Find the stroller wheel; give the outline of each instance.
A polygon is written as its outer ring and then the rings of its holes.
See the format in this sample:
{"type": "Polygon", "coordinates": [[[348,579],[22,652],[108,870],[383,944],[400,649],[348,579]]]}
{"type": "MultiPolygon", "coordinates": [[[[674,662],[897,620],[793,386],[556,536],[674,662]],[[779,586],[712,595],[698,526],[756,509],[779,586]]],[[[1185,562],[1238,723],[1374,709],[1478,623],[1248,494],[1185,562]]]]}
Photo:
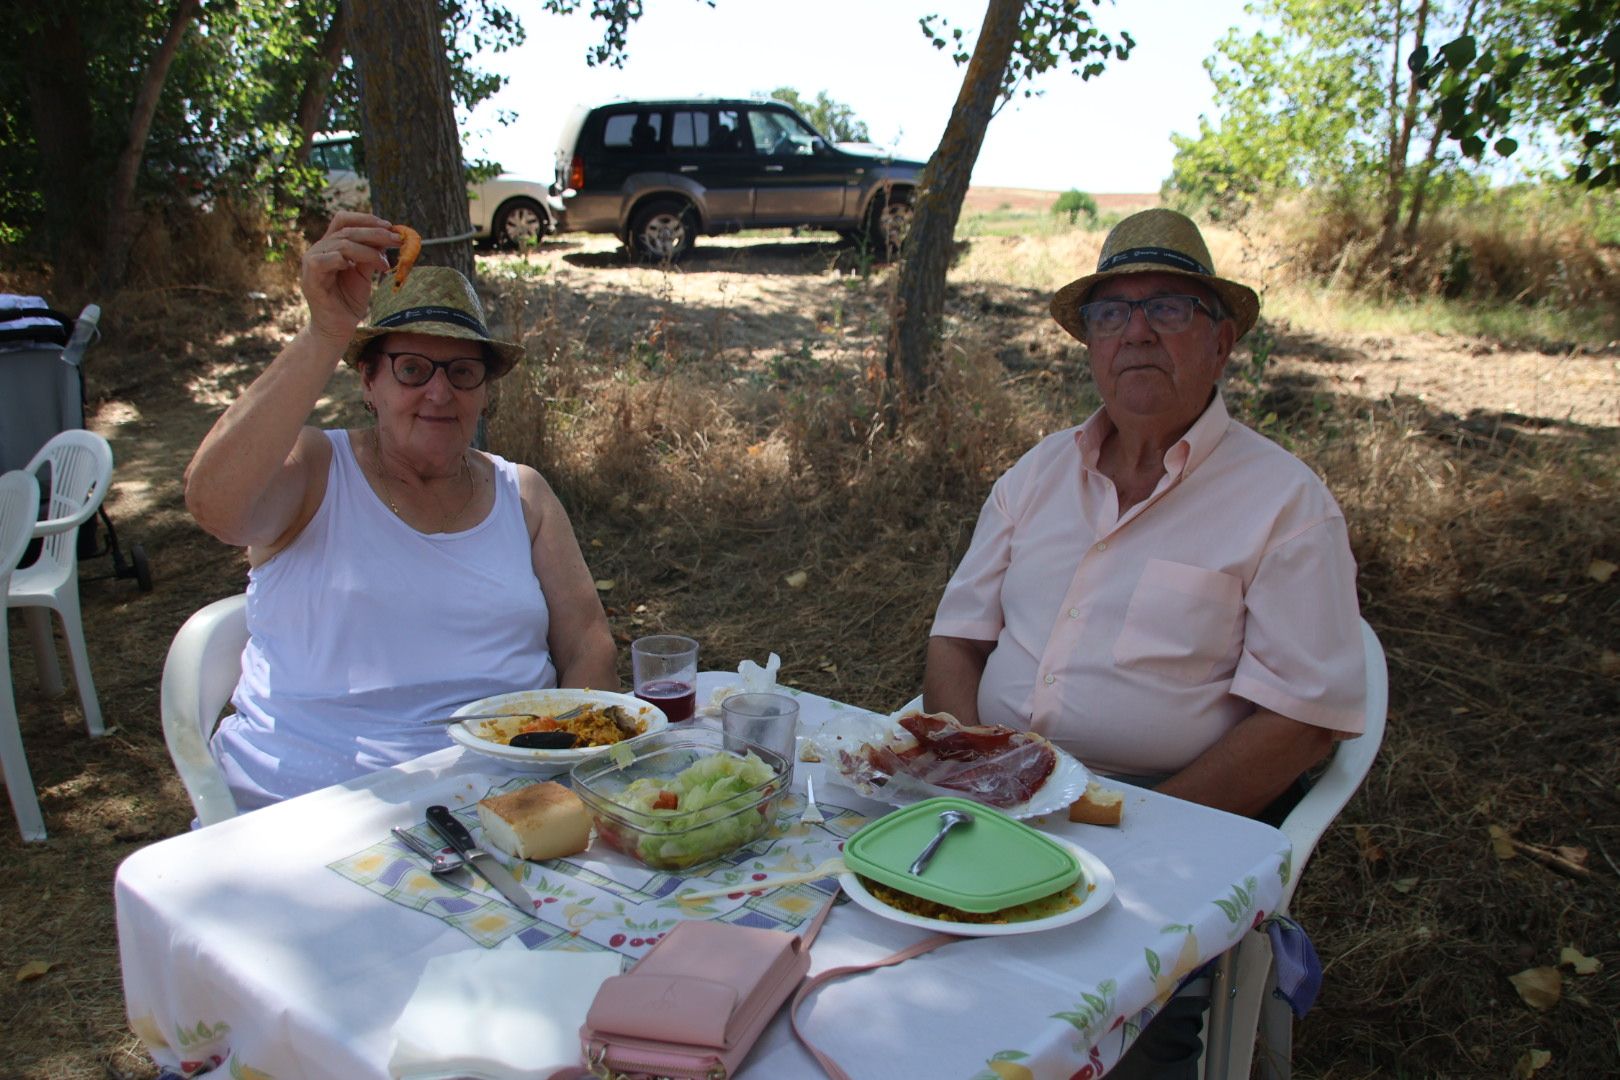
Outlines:
{"type": "Polygon", "coordinates": [[[153,588],[153,584],[149,562],[143,546],[139,543],[133,543],[131,547],[131,556],[134,572],[139,590],[143,592],[150,592],[153,588]]]}

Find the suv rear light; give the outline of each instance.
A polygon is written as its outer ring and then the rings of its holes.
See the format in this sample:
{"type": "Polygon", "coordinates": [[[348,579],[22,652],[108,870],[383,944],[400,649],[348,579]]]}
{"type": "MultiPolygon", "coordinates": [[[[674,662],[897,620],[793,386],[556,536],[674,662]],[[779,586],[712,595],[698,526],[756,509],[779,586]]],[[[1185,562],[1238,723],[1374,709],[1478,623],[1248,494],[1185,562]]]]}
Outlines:
{"type": "Polygon", "coordinates": [[[585,186],[585,164],[582,156],[577,155],[572,158],[568,176],[568,186],[576,191],[583,190],[585,186]]]}

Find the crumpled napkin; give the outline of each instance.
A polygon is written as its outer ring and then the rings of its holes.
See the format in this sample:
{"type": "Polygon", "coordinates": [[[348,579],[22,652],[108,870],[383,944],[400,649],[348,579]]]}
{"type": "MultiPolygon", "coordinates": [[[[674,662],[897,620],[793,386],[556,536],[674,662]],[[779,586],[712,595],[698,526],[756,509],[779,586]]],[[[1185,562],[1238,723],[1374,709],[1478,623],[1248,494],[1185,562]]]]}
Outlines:
{"type": "Polygon", "coordinates": [[[615,953],[474,949],[433,957],[396,1023],[388,1073],[396,1080],[444,1080],[465,1077],[475,1080],[526,1080],[580,1062],[579,1030],[601,982],[621,971],[621,957],[615,953]]]}
{"type": "Polygon", "coordinates": [[[709,701],[697,714],[707,718],[719,718],[721,701],[733,694],[772,692],[777,690],[776,675],[780,667],[781,660],[777,653],[771,652],[764,667],[751,660],[744,660],[738,665],[739,683],[715,688],[709,701]]]}

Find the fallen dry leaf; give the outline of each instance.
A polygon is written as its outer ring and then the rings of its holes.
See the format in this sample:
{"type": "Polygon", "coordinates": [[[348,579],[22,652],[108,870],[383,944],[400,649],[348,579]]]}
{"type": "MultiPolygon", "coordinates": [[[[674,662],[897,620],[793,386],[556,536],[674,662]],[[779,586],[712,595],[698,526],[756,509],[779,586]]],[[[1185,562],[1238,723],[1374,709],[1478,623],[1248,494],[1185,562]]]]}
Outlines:
{"type": "Polygon", "coordinates": [[[1398,892],[1404,894],[1411,892],[1420,879],[1416,877],[1409,877],[1396,880],[1392,883],[1392,887],[1398,892]]]}
{"type": "Polygon", "coordinates": [[[1551,1052],[1539,1049],[1530,1049],[1520,1056],[1514,1067],[1513,1074],[1514,1080],[1527,1080],[1551,1061],[1551,1052]]]}
{"type": "Polygon", "coordinates": [[[1598,662],[1599,673],[1608,677],[1620,676],[1620,653],[1605,648],[1600,655],[1598,662]]]}
{"type": "Polygon", "coordinates": [[[616,581],[612,579],[597,579],[594,583],[595,589],[599,592],[608,592],[612,590],[616,587],[616,581]]]}
{"type": "Polygon", "coordinates": [[[1566,964],[1571,966],[1576,975],[1589,975],[1594,974],[1602,969],[1602,963],[1598,958],[1586,956],[1572,946],[1566,946],[1561,950],[1559,960],[1560,965],[1566,964]]]}
{"type": "Polygon", "coordinates": [[[1497,825],[1490,825],[1489,830],[1492,850],[1496,857],[1502,860],[1513,858],[1516,852],[1510,836],[1507,830],[1497,825]]]}
{"type": "Polygon", "coordinates": [[[787,575],[784,579],[785,583],[791,588],[796,589],[801,589],[805,587],[808,582],[808,576],[807,572],[800,570],[787,575]]]}
{"type": "Polygon", "coordinates": [[[26,962],[19,967],[15,976],[15,982],[20,983],[30,981],[41,977],[54,966],[51,962],[35,960],[26,962]]]}
{"type": "Polygon", "coordinates": [[[1549,1010],[1559,1001],[1562,991],[1562,979],[1556,968],[1546,966],[1527,969],[1509,977],[1522,1000],[1533,1008],[1543,1011],[1549,1010]]]}
{"type": "Polygon", "coordinates": [[[1384,850],[1372,837],[1370,830],[1365,826],[1357,825],[1354,830],[1356,841],[1362,857],[1367,863],[1375,863],[1384,859],[1386,854],[1384,850]]]}
{"type": "Polygon", "coordinates": [[[1554,849],[1557,854],[1574,865],[1584,867],[1589,857],[1589,850],[1583,846],[1567,845],[1559,845],[1554,849]]]}
{"type": "Polygon", "coordinates": [[[1620,566],[1612,562],[1602,559],[1595,559],[1590,563],[1587,573],[1590,578],[1599,583],[1607,583],[1620,566]]]}
{"type": "Polygon", "coordinates": [[[1565,593],[1551,593],[1542,595],[1541,600],[1546,603],[1553,606],[1558,606],[1567,603],[1569,596],[1565,593]]]}

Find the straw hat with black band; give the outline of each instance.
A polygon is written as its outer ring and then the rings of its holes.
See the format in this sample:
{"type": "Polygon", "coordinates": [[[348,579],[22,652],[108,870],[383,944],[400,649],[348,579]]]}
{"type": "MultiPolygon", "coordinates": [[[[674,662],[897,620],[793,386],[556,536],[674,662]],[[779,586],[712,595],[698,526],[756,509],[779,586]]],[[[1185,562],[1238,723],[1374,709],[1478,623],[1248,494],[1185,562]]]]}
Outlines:
{"type": "Polygon", "coordinates": [[[389,273],[372,290],[367,321],[358,327],[342,359],[357,368],[367,343],[388,333],[411,333],[480,342],[487,346],[490,357],[487,379],[502,376],[524,357],[523,346],[494,338],[486,327],[483,310],[471,283],[453,267],[420,266],[411,271],[397,291],[392,285],[393,275],[389,273]]]}
{"type": "Polygon", "coordinates": [[[1105,280],[1129,274],[1150,273],[1176,274],[1196,280],[1216,293],[1235,321],[1239,339],[1255,325],[1259,310],[1259,296],[1247,286],[1216,276],[1208,248],[1196,224],[1184,214],[1161,207],[1138,212],[1120,221],[1106,237],[1095,272],[1065,285],[1055,295],[1050,306],[1051,315],[1069,334],[1082,341],[1086,341],[1085,324],[1078,308],[1087,302],[1092,289],[1105,280]]]}

